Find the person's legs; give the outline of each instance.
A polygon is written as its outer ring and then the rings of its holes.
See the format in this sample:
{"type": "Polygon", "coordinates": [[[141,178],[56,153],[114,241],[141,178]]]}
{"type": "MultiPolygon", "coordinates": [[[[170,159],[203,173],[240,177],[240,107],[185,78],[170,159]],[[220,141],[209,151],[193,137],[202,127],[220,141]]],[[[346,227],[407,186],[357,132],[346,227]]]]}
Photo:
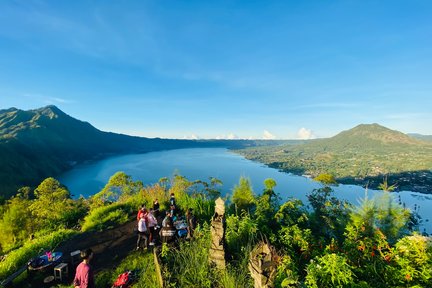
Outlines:
{"type": "Polygon", "coordinates": [[[141,237],[142,239],[142,233],[140,232],[138,232],[137,248],[138,251],[140,247],[141,237]]]}
{"type": "Polygon", "coordinates": [[[148,245],[148,232],[144,232],[146,233],[143,233],[144,243],[144,249],[147,249],[148,245]]]}

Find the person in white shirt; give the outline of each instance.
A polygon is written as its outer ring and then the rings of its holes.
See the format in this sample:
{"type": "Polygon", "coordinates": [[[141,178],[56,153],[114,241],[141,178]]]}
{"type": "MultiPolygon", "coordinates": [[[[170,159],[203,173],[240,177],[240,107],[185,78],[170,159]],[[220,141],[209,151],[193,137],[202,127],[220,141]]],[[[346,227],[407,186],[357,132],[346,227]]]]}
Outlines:
{"type": "Polygon", "coordinates": [[[155,238],[156,234],[155,232],[157,228],[156,229],[157,224],[157,220],[154,215],[154,210],[152,209],[151,208],[147,216],[148,224],[148,228],[150,237],[150,241],[149,245],[154,245],[155,238]]]}
{"type": "Polygon", "coordinates": [[[147,221],[144,214],[142,214],[138,223],[138,235],[137,246],[136,250],[139,250],[140,248],[141,240],[144,240],[144,249],[147,249],[148,240],[148,236],[147,221]]]}

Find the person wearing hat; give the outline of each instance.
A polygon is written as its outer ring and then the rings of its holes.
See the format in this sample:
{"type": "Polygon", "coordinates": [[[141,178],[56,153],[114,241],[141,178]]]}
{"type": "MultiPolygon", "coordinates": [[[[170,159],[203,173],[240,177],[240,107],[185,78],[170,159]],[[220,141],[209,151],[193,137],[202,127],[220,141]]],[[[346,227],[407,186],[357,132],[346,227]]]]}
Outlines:
{"type": "Polygon", "coordinates": [[[81,257],[83,260],[77,267],[76,272],[73,283],[74,287],[75,288],[95,288],[94,275],[93,270],[89,264],[90,262],[93,258],[93,253],[92,249],[86,249],[88,250],[81,251],[81,257]]]}

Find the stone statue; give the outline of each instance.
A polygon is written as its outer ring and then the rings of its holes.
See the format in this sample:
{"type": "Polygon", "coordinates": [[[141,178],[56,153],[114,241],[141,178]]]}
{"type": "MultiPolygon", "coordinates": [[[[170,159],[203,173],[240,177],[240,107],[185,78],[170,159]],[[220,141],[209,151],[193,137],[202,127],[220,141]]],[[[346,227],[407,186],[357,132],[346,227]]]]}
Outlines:
{"type": "Polygon", "coordinates": [[[277,263],[276,261],[277,255],[273,247],[266,243],[261,242],[252,250],[250,254],[250,258],[248,267],[252,277],[254,280],[254,288],[266,288],[273,287],[273,280],[277,270],[277,263]]]}
{"type": "Polygon", "coordinates": [[[215,202],[215,213],[212,219],[211,224],[211,245],[209,259],[211,263],[214,263],[217,268],[221,269],[225,269],[226,265],[225,260],[224,241],[225,233],[225,227],[224,229],[225,219],[224,215],[225,213],[225,202],[219,197],[215,202]]]}

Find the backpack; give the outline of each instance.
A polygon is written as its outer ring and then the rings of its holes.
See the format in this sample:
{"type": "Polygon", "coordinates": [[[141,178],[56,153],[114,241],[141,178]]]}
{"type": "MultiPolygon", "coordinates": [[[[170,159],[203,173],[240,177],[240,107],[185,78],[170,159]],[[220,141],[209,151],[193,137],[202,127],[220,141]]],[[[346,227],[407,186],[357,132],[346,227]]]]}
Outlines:
{"type": "Polygon", "coordinates": [[[132,281],[132,277],[131,276],[132,272],[131,271],[127,271],[119,275],[112,287],[113,288],[127,288],[132,281]]]}

